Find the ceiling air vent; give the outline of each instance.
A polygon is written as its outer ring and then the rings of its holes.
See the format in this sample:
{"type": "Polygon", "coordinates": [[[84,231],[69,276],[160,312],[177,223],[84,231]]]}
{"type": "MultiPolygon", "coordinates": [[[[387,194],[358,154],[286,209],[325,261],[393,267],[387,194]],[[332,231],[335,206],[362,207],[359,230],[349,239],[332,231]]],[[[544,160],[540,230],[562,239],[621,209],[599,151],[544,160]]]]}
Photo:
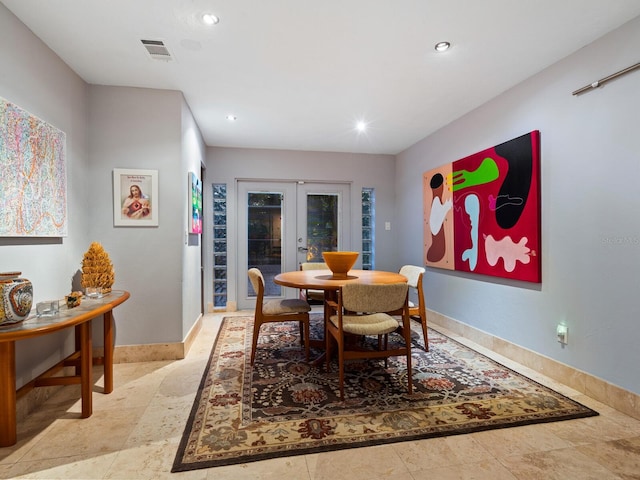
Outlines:
{"type": "Polygon", "coordinates": [[[159,40],[145,40],[141,40],[141,41],[151,58],[159,60],[169,61],[173,60],[171,54],[168,49],[165,45],[163,41],[159,40]]]}

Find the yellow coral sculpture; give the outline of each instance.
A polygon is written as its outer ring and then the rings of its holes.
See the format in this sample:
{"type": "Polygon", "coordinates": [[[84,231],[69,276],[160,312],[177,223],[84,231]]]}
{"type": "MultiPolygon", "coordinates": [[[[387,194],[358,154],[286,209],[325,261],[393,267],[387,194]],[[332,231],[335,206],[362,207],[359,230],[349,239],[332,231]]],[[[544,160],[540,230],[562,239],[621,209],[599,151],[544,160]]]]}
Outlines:
{"type": "Polygon", "coordinates": [[[99,242],[92,242],[88,250],[84,255],[82,263],[82,271],[81,284],[83,288],[90,287],[102,287],[103,293],[111,292],[111,288],[114,282],[115,276],[114,269],[109,256],[99,242]]]}

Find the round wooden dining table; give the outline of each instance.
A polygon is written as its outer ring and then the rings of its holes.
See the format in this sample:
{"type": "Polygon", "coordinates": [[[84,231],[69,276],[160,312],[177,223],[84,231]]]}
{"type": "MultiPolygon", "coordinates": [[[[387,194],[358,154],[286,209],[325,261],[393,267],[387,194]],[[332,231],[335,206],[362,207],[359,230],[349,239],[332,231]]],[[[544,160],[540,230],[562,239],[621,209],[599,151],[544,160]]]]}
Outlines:
{"type": "Polygon", "coordinates": [[[345,278],[335,278],[330,270],[298,270],[296,271],[284,272],[279,274],[274,277],[274,283],[283,286],[301,289],[325,290],[325,293],[334,292],[344,285],[348,283],[381,284],[406,283],[408,278],[396,272],[392,272],[373,270],[350,270],[345,278]]]}
{"type": "MultiPolygon", "coordinates": [[[[295,271],[285,272],[279,274],[274,277],[274,283],[282,286],[301,289],[323,290],[325,293],[325,299],[335,299],[338,290],[344,285],[348,283],[381,284],[405,283],[409,280],[406,277],[395,272],[391,272],[374,270],[350,270],[345,278],[335,278],[333,274],[330,270],[299,270],[295,271]]],[[[310,342],[312,347],[324,350],[325,346],[325,339],[311,339],[310,342]]],[[[324,362],[325,354],[324,351],[320,356],[311,363],[318,365],[324,362]]],[[[324,321],[327,321],[328,311],[325,303],[324,310],[324,321]]]]}

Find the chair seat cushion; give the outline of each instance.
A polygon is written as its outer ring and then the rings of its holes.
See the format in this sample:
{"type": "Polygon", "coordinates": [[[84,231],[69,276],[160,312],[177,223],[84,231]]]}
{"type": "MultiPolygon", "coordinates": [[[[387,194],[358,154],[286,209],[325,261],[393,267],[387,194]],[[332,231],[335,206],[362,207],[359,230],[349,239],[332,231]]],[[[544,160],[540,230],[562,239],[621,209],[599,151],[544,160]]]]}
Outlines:
{"type": "MultiPolygon", "coordinates": [[[[390,333],[396,330],[399,326],[398,321],[391,316],[385,313],[377,313],[365,315],[343,315],[343,332],[359,335],[378,335],[390,333]]],[[[330,321],[337,327],[339,322],[337,314],[330,317],[330,321]]]]}
{"type": "Polygon", "coordinates": [[[284,299],[280,300],[270,300],[263,305],[263,313],[267,315],[273,315],[291,313],[309,312],[311,309],[310,305],[306,301],[298,299],[284,299]]]}

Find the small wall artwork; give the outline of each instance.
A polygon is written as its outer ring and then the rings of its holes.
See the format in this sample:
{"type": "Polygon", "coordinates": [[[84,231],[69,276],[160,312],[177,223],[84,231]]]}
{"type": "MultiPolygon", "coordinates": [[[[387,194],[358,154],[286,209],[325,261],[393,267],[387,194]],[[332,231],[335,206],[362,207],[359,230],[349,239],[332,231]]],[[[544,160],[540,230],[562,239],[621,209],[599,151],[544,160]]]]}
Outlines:
{"type": "Polygon", "coordinates": [[[67,215],[66,140],[65,133],[7,100],[0,97],[0,237],[67,237],[68,220],[67,215]]]}
{"type": "Polygon", "coordinates": [[[202,220],[203,210],[202,206],[203,202],[203,192],[202,183],[195,173],[191,172],[189,174],[190,196],[190,217],[189,233],[194,234],[202,234],[202,220]]]}
{"type": "Polygon", "coordinates": [[[540,132],[536,130],[501,144],[429,171],[423,173],[424,229],[424,261],[426,266],[514,279],[537,283],[541,283],[540,232],[540,132]]]}
{"type": "Polygon", "coordinates": [[[113,173],[114,226],[137,227],[158,226],[159,211],[158,204],[158,170],[124,169],[115,168],[113,173]]]}

